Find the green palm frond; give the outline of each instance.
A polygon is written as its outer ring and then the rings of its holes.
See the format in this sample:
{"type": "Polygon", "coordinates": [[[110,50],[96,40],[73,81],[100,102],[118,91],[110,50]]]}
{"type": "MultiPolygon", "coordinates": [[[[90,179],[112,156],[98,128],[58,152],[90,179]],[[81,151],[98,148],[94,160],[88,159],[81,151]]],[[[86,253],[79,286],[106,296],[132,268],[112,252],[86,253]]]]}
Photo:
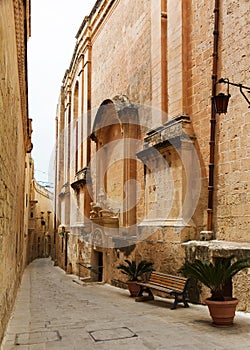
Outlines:
{"type": "Polygon", "coordinates": [[[223,300],[223,288],[228,281],[235,275],[240,271],[246,268],[250,267],[250,258],[239,259],[232,263],[231,260],[235,258],[233,255],[226,258],[217,258],[214,263],[210,262],[204,261],[197,259],[193,262],[186,262],[179,271],[185,276],[193,277],[195,279],[201,282],[211,290],[212,299],[217,300],[223,300]]]}
{"type": "Polygon", "coordinates": [[[140,277],[145,273],[147,273],[153,271],[153,263],[145,260],[143,260],[137,264],[135,260],[131,261],[127,259],[126,259],[123,261],[127,264],[119,264],[117,268],[117,269],[121,270],[122,273],[127,275],[128,276],[130,280],[137,281],[139,277],[140,277]]]}

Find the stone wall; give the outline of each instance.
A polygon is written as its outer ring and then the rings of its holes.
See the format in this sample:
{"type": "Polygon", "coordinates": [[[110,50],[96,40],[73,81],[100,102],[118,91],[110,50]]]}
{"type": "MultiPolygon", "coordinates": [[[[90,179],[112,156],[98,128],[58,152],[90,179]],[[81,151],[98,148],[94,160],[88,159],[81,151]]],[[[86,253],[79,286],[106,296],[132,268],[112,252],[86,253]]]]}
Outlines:
{"type": "MultiPolygon", "coordinates": [[[[66,236],[58,237],[61,263],[66,270],[68,260],[72,264],[73,272],[77,272],[78,261],[91,265],[104,263],[103,280],[109,282],[123,278],[116,267],[124,258],[153,260],[156,268],[164,272],[177,273],[187,253],[183,250],[182,243],[191,240],[203,240],[207,226],[208,188],[210,157],[211,96],[213,88],[213,59],[218,56],[216,79],[227,76],[233,81],[247,84],[247,54],[249,47],[247,32],[249,9],[245,0],[238,2],[233,0],[219,1],[215,10],[215,0],[203,1],[143,0],[139,1],[101,0],[96,3],[89,17],[85,18],[77,34],[77,43],[69,69],[64,78],[61,97],[64,104],[60,114],[61,124],[66,123],[76,110],[84,112],[81,117],[83,140],[82,154],[83,168],[91,166],[89,179],[80,177],[72,167],[69,172],[67,160],[69,145],[59,141],[62,156],[58,161],[65,174],[71,174],[59,187],[58,208],[62,207],[61,217],[69,232],[66,236]],[[136,208],[127,216],[125,212],[119,218],[119,237],[113,237],[104,225],[101,229],[104,242],[110,242],[110,247],[91,245],[92,222],[88,221],[88,201],[99,202],[98,194],[105,190],[104,196],[109,196],[121,202],[125,199],[124,188],[126,180],[138,180],[137,192],[131,190],[130,199],[134,196],[137,200],[136,208]],[[126,138],[135,138],[138,142],[133,162],[127,162],[128,149],[121,147],[117,152],[112,142],[126,138]],[[121,116],[126,109],[136,109],[137,133],[126,133],[126,124],[121,116]],[[214,30],[215,14],[219,14],[219,41],[218,52],[214,52],[214,30]],[[73,222],[72,198],[76,199],[78,209],[84,213],[84,220],[73,222]],[[71,94],[74,90],[81,94],[72,102],[79,101],[78,109],[72,105],[71,94]],[[99,178],[102,174],[105,185],[101,188],[99,178]],[[96,152],[104,154],[96,161],[96,152]],[[104,107],[110,106],[107,113],[102,113],[104,107]],[[105,169],[107,160],[111,160],[111,165],[105,169]],[[121,152],[123,159],[118,161],[121,152]],[[97,131],[100,126],[102,132],[97,131]]],[[[248,194],[249,176],[248,171],[250,158],[247,149],[249,141],[249,113],[246,102],[236,88],[232,89],[228,115],[216,115],[216,129],[212,228],[213,238],[224,241],[249,242],[248,234],[250,202],[248,194]]],[[[245,296],[241,309],[248,308],[245,296]]],[[[217,84],[218,93],[226,87],[217,84]]],[[[82,275],[88,276],[87,269],[82,275]]],[[[128,124],[133,124],[130,118],[128,124]]]]}
{"type": "Polygon", "coordinates": [[[150,83],[151,75],[151,15],[150,0],[135,1],[129,0],[127,1],[116,1],[117,5],[112,8],[104,22],[100,26],[92,38],[92,108],[99,107],[102,102],[108,98],[112,98],[118,94],[122,94],[129,97],[133,103],[150,104],[151,98],[151,87],[150,83]]]}
{"type": "Polygon", "coordinates": [[[0,2],[0,58],[1,66],[0,71],[1,75],[0,82],[0,165],[0,240],[0,283],[1,287],[0,292],[0,342],[14,303],[17,289],[18,288],[27,259],[25,253],[27,250],[27,225],[25,228],[25,216],[27,213],[28,199],[25,195],[25,166],[29,167],[29,164],[25,164],[26,156],[26,152],[31,150],[29,142],[30,140],[27,128],[28,122],[27,108],[26,71],[25,60],[26,52],[27,28],[24,23],[28,9],[24,6],[23,1],[14,1],[4,0],[0,2]]]}
{"type": "MultiPolygon", "coordinates": [[[[184,67],[182,79],[186,80],[186,108],[185,113],[190,116],[196,140],[195,145],[200,160],[201,182],[201,191],[199,203],[197,210],[197,214],[198,225],[201,230],[206,228],[207,215],[206,211],[208,199],[207,197],[208,193],[207,189],[208,185],[209,146],[210,136],[211,99],[212,78],[213,40],[214,18],[214,0],[208,1],[181,1],[186,4],[183,8],[185,15],[182,31],[184,35],[184,50],[183,54],[186,59],[186,71],[184,67]]],[[[171,74],[175,75],[175,69],[173,69],[171,74]]],[[[180,86],[176,85],[176,89],[181,88],[180,86]]],[[[170,0],[168,5],[172,6],[170,0]]]]}
{"type": "MultiPolygon", "coordinates": [[[[231,95],[229,102],[228,112],[226,115],[222,114],[218,117],[218,151],[216,175],[218,176],[216,186],[215,208],[217,208],[215,221],[216,225],[217,238],[230,241],[249,242],[250,205],[249,184],[249,176],[250,156],[249,152],[250,132],[250,112],[246,102],[240,92],[238,87],[231,86],[229,91],[231,95]]],[[[248,33],[250,10],[248,1],[242,1],[238,2],[233,0],[231,1],[223,2],[222,13],[223,15],[222,22],[220,46],[221,51],[220,60],[220,76],[228,79],[232,82],[250,86],[249,67],[249,63],[248,56],[250,48],[249,31],[248,33]]],[[[228,88],[222,83],[219,89],[225,93],[228,88]]]]}

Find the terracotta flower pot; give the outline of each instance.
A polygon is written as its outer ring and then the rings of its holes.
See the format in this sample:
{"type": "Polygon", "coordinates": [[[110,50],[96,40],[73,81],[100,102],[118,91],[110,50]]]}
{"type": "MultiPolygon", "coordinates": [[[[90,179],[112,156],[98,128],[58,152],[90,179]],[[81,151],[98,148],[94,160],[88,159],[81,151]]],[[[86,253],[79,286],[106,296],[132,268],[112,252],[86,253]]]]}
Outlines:
{"type": "Polygon", "coordinates": [[[139,291],[140,287],[135,281],[127,281],[126,284],[127,282],[128,289],[130,292],[130,296],[132,297],[136,297],[139,291]]]}
{"type": "Polygon", "coordinates": [[[209,311],[213,321],[213,324],[217,326],[231,326],[233,323],[236,307],[238,303],[238,299],[236,298],[232,298],[228,300],[222,301],[216,301],[210,300],[209,298],[204,301],[208,305],[209,311]]]}

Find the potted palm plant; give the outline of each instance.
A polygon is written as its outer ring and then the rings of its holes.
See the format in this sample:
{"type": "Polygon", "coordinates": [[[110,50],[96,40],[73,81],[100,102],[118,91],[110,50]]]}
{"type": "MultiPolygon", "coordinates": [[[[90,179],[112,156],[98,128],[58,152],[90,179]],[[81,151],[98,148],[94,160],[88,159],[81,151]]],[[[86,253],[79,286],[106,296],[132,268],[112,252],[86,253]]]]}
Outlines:
{"type": "Polygon", "coordinates": [[[128,276],[128,280],[126,281],[130,294],[131,297],[136,297],[139,291],[139,287],[136,282],[142,280],[143,276],[148,273],[150,273],[154,270],[153,267],[153,263],[146,260],[143,260],[138,263],[135,260],[131,261],[127,259],[124,260],[125,263],[118,266],[117,269],[121,270],[122,273],[128,276]]]}
{"type": "Polygon", "coordinates": [[[250,259],[248,258],[240,259],[232,261],[235,257],[233,255],[226,258],[217,258],[214,263],[197,259],[193,262],[186,262],[179,271],[184,275],[191,277],[199,281],[210,289],[211,297],[206,299],[205,302],[208,306],[210,314],[215,325],[224,326],[232,325],[235,314],[236,307],[239,299],[230,297],[225,297],[223,291],[226,284],[230,281],[232,277],[245,268],[250,267],[250,259]]]}

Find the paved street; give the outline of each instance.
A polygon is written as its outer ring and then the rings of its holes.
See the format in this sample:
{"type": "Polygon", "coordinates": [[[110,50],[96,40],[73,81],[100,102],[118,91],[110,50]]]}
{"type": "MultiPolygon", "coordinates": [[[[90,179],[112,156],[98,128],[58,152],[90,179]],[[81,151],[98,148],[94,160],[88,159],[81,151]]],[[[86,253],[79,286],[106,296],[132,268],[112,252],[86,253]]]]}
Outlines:
{"type": "Polygon", "coordinates": [[[37,259],[26,268],[15,306],[14,312],[8,327],[7,333],[2,345],[1,350],[21,349],[43,350],[47,349],[84,350],[92,349],[119,350],[169,349],[202,350],[250,350],[250,314],[237,313],[234,326],[227,328],[217,328],[212,326],[206,306],[192,305],[187,310],[180,305],[177,310],[170,310],[172,301],[160,298],[153,301],[140,303],[129,297],[128,291],[107,285],[97,284],[77,284],[77,276],[67,275],[59,267],[54,267],[51,259],[37,259]]]}

